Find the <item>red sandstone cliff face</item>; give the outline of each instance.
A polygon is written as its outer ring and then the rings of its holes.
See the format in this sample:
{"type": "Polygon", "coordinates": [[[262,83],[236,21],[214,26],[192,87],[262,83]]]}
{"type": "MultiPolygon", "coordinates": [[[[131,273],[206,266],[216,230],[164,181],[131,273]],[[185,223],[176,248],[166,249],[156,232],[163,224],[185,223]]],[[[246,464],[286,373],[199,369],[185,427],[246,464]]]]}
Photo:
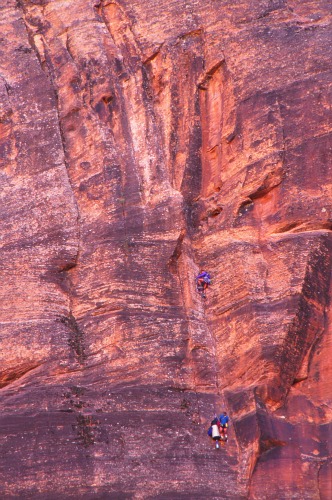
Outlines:
{"type": "Polygon", "coordinates": [[[328,499],[332,496],[331,445],[332,400],[331,377],[331,239],[332,217],[331,157],[331,8],[328,1],[179,1],[6,0],[0,7],[1,290],[1,362],[0,489],[2,498],[173,498],[328,499]],[[215,411],[228,410],[232,419],[229,444],[217,453],[210,444],[205,432],[215,411]],[[214,276],[205,304],[195,292],[194,275],[203,266],[214,276]]]}

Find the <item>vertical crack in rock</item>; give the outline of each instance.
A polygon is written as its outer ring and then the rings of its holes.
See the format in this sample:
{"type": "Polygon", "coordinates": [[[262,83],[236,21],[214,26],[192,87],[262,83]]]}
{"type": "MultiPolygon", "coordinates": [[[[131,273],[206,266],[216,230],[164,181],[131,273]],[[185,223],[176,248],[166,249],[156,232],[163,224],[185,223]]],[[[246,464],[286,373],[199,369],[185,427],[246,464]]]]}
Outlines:
{"type": "Polygon", "coordinates": [[[218,387],[215,346],[214,345],[214,339],[206,319],[203,307],[200,303],[201,297],[196,294],[194,278],[197,268],[193,259],[193,254],[192,243],[187,235],[187,231],[184,228],[180,233],[173,253],[169,260],[169,265],[172,273],[177,274],[179,280],[184,313],[186,320],[186,330],[188,333],[188,349],[186,362],[189,372],[192,377],[191,385],[189,389],[193,390],[196,396],[196,410],[200,424],[203,421],[200,406],[200,398],[202,393],[211,393],[213,396],[213,411],[216,412],[216,400],[219,394],[218,387]]]}
{"type": "MultiPolygon", "coordinates": [[[[173,156],[174,169],[183,154],[183,144],[178,140],[183,141],[180,132],[181,124],[185,117],[180,114],[181,109],[188,115],[189,129],[186,147],[188,151],[185,161],[184,168],[180,166],[181,178],[178,171],[172,175],[172,181],[175,188],[179,189],[183,197],[184,214],[186,222],[186,240],[181,232],[173,257],[177,263],[177,270],[181,285],[183,305],[188,326],[189,340],[189,358],[193,366],[193,379],[196,395],[203,390],[216,392],[216,368],[214,364],[211,341],[211,333],[208,328],[202,307],[198,303],[194,281],[194,276],[197,270],[193,253],[191,240],[197,226],[198,219],[197,206],[194,200],[201,194],[202,172],[202,162],[201,158],[202,136],[201,114],[199,98],[196,85],[197,76],[201,71],[204,63],[202,57],[203,34],[201,30],[181,37],[179,52],[179,57],[184,60],[184,64],[189,67],[194,79],[188,81],[190,101],[187,108],[186,103],[188,88],[181,89],[181,81],[175,80],[171,83],[172,107],[172,134],[170,138],[170,146],[173,156]],[[178,252],[180,244],[182,252],[178,252]]],[[[176,72],[176,60],[172,70],[176,72]]]]}
{"type": "Polygon", "coordinates": [[[58,120],[58,125],[61,141],[63,153],[63,159],[67,176],[68,183],[71,188],[72,198],[75,205],[77,217],[76,221],[77,235],[77,247],[74,260],[63,269],[60,271],[67,273],[67,278],[69,282],[68,290],[69,310],[68,315],[64,324],[69,327],[70,335],[68,342],[70,347],[72,348],[76,355],[79,363],[83,364],[86,359],[86,354],[84,344],[84,331],[78,327],[78,323],[73,314],[73,295],[74,293],[72,279],[70,270],[77,267],[79,263],[80,255],[81,229],[81,220],[80,211],[75,192],[69,172],[69,164],[67,158],[66,140],[61,118],[60,116],[59,97],[53,73],[53,68],[50,57],[47,53],[47,48],[46,50],[46,60],[49,72],[51,84],[54,92],[56,107],[55,107],[58,120]]]}
{"type": "MultiPolygon", "coordinates": [[[[69,164],[67,158],[68,154],[67,152],[65,135],[60,114],[60,109],[59,98],[54,70],[50,54],[48,49],[43,39],[39,40],[42,45],[42,52],[36,45],[34,36],[39,36],[38,31],[34,30],[26,18],[26,10],[22,0],[17,0],[17,5],[22,9],[22,20],[24,23],[31,48],[36,55],[36,59],[39,61],[42,71],[45,72],[45,63],[47,66],[47,70],[46,74],[54,94],[55,102],[55,111],[57,116],[58,130],[62,145],[63,157],[68,184],[71,188],[72,199],[75,205],[77,217],[76,223],[77,233],[77,248],[74,258],[58,272],[66,273],[77,266],[79,261],[81,234],[81,227],[80,212],[69,172],[69,164]]],[[[71,284],[67,288],[69,307],[68,317],[60,321],[68,327],[70,332],[69,345],[76,354],[78,362],[82,365],[85,360],[86,356],[84,345],[84,336],[83,331],[79,328],[76,320],[73,315],[73,294],[71,278],[68,273],[67,278],[71,284]]],[[[42,14],[44,9],[42,7],[42,14]]]]}
{"type": "Polygon", "coordinates": [[[227,165],[227,154],[231,146],[229,146],[236,134],[235,130],[234,97],[233,83],[224,58],[213,64],[211,68],[207,70],[198,85],[199,91],[202,122],[202,195],[207,198],[214,194],[219,192],[223,183],[222,179],[225,177],[227,165]]]}
{"type": "Polygon", "coordinates": [[[309,355],[314,346],[319,340],[324,331],[319,325],[324,324],[325,310],[329,300],[328,295],[330,284],[330,280],[332,265],[332,241],[329,235],[320,236],[318,245],[309,258],[298,308],[298,312],[281,348],[276,357],[279,363],[280,377],[281,401],[274,402],[279,406],[284,400],[290,387],[296,378],[304,359],[309,355]]]}
{"type": "MultiPolygon", "coordinates": [[[[291,386],[300,383],[307,378],[310,370],[310,364],[316,349],[320,344],[326,329],[321,327],[326,321],[326,309],[330,303],[330,295],[332,260],[332,242],[330,234],[320,235],[317,243],[309,256],[300,297],[297,314],[281,347],[275,357],[279,365],[280,379],[276,381],[277,387],[273,384],[268,388],[257,387],[255,391],[257,424],[257,441],[256,450],[251,457],[251,463],[255,464],[251,468],[248,498],[257,498],[252,490],[256,491],[256,473],[266,461],[265,454],[276,448],[290,445],[287,436],[287,429],[281,430],[275,417],[277,408],[285,408],[292,403],[288,402],[291,386]]],[[[319,462],[323,460],[318,456],[313,456],[311,460],[319,462]]],[[[319,472],[317,478],[317,487],[319,490],[319,472]]]]}
{"type": "Polygon", "coordinates": [[[22,13],[22,17],[21,18],[24,24],[27,34],[27,39],[31,48],[30,51],[34,53],[39,63],[42,70],[45,71],[45,66],[44,41],[43,36],[39,33],[37,29],[30,25],[31,24],[27,21],[26,14],[26,9],[24,4],[24,0],[16,0],[17,6],[21,9],[22,13]],[[36,40],[38,40],[38,48],[36,44],[36,40]]]}
{"type": "Polygon", "coordinates": [[[196,212],[196,206],[194,203],[194,199],[198,197],[201,192],[202,174],[202,162],[201,158],[202,136],[199,103],[199,97],[197,92],[194,97],[195,107],[195,115],[194,122],[189,139],[188,152],[188,162],[184,171],[181,187],[181,192],[183,196],[185,204],[185,213],[188,230],[191,234],[194,228],[196,228],[198,224],[198,215],[196,212]]]}
{"type": "Polygon", "coordinates": [[[152,107],[150,85],[146,70],[142,61],[142,55],[129,19],[122,7],[115,2],[106,2],[98,4],[98,11],[114,44],[116,54],[114,72],[117,76],[118,98],[121,104],[123,133],[130,142],[129,155],[129,161],[135,169],[135,174],[138,179],[138,188],[141,199],[145,202],[149,199],[151,190],[155,190],[156,180],[163,184],[165,180],[161,166],[163,163],[162,150],[158,145],[160,134],[156,126],[153,105],[152,107]]]}
{"type": "MultiPolygon", "coordinates": [[[[184,212],[186,220],[186,239],[181,233],[170,263],[173,264],[176,259],[178,273],[181,285],[184,308],[188,322],[190,357],[193,368],[193,375],[196,394],[199,395],[202,391],[213,394],[213,407],[211,411],[215,414],[219,409],[221,399],[218,376],[218,360],[216,350],[216,339],[208,318],[195,289],[194,277],[197,272],[196,262],[201,260],[194,247],[199,238],[199,217],[204,205],[210,217],[215,217],[223,211],[219,201],[205,199],[210,193],[210,187],[204,184],[206,179],[213,180],[212,193],[219,193],[221,186],[221,160],[217,159],[217,166],[213,165],[213,175],[207,168],[205,150],[213,151],[221,144],[223,135],[228,129],[228,111],[219,101],[219,107],[214,103],[211,110],[208,105],[204,105],[204,98],[200,92],[209,88],[211,103],[216,99],[227,100],[229,96],[222,95],[229,90],[222,87],[224,75],[222,68],[224,60],[216,62],[197,86],[197,81],[204,65],[204,60],[200,59],[201,39],[202,31],[195,32],[195,49],[191,55],[192,71],[196,77],[192,89],[193,102],[188,141],[188,155],[181,181],[180,190],[184,200],[184,212]],[[178,251],[181,245],[182,254],[178,251]],[[213,82],[209,87],[209,81],[213,82]]],[[[173,114],[173,130],[177,129],[177,121],[182,119],[175,114],[179,108],[184,107],[183,96],[179,91],[177,82],[174,82],[172,90],[173,99],[175,103],[173,114]]],[[[180,148],[174,132],[170,147],[175,151],[180,148]]],[[[176,187],[177,180],[174,176],[173,181],[176,187]]],[[[173,162],[178,158],[173,153],[173,162]]]]}

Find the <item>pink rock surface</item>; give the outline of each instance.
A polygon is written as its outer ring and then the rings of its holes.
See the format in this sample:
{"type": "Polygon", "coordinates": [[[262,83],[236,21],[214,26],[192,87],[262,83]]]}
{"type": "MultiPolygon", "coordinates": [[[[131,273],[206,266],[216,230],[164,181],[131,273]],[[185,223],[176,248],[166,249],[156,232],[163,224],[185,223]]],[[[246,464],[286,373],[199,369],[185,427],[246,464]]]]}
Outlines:
{"type": "Polygon", "coordinates": [[[331,9],[329,1],[176,1],[8,0],[0,6],[0,116],[1,245],[0,498],[227,499],[329,499],[331,495],[332,398],[331,337],[332,196],[331,173],[331,9]],[[226,409],[231,416],[228,443],[217,452],[205,433],[215,412],[226,409]],[[205,301],[196,293],[194,277],[202,267],[210,271],[213,281],[205,301]]]}

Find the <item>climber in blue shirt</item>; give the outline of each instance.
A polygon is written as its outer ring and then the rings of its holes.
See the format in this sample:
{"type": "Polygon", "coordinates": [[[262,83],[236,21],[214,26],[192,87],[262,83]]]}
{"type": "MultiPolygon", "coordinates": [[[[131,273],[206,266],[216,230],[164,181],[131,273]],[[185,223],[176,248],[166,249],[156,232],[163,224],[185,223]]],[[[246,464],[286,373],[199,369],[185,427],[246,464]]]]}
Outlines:
{"type": "Polygon", "coordinates": [[[225,441],[227,441],[228,436],[227,435],[227,430],[228,426],[229,418],[226,412],[224,412],[220,415],[219,419],[220,423],[220,429],[221,439],[225,441]]]}

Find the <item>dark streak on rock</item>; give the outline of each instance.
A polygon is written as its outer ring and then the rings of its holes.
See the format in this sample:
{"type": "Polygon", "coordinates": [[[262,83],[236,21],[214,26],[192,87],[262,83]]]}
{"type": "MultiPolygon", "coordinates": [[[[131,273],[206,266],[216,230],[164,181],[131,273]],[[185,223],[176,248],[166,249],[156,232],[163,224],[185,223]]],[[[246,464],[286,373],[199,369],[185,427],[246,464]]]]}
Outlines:
{"type": "Polygon", "coordinates": [[[75,354],[79,363],[83,365],[87,357],[85,351],[84,340],[84,336],[83,332],[79,327],[76,320],[71,312],[68,317],[63,317],[59,320],[68,327],[70,333],[68,341],[69,346],[71,347],[75,354]]]}
{"type": "Polygon", "coordinates": [[[197,92],[195,99],[195,114],[197,118],[191,131],[189,146],[189,153],[181,187],[182,194],[186,203],[185,212],[188,228],[196,227],[199,222],[198,217],[198,207],[195,205],[193,200],[197,198],[200,194],[202,178],[202,162],[201,158],[202,136],[201,123],[199,118],[200,114],[199,103],[199,97],[197,92]]]}
{"type": "Polygon", "coordinates": [[[149,63],[155,59],[159,54],[164,44],[165,43],[161,43],[157,50],[156,50],[147,58],[143,61],[143,65],[145,65],[149,63]]]}
{"type": "Polygon", "coordinates": [[[225,59],[223,59],[219,61],[214,65],[207,71],[206,71],[205,75],[202,79],[197,85],[197,87],[201,90],[208,90],[208,85],[213,76],[220,67],[225,63],[225,59]]]}
{"type": "Polygon", "coordinates": [[[186,234],[186,230],[182,229],[179,236],[173,253],[168,262],[169,268],[173,271],[175,271],[174,267],[175,267],[177,261],[181,255],[182,251],[182,245],[184,238],[186,234]]]}
{"type": "Polygon", "coordinates": [[[87,416],[80,414],[76,416],[77,424],[73,424],[73,430],[76,431],[78,437],[77,438],[78,443],[82,445],[86,448],[95,444],[95,433],[94,431],[97,426],[99,422],[92,416],[89,415],[87,416]]]}
{"type": "Polygon", "coordinates": [[[298,312],[290,328],[284,343],[275,356],[280,365],[281,381],[283,393],[282,398],[285,398],[290,387],[293,383],[303,361],[309,350],[313,348],[318,341],[323,332],[317,328],[320,323],[318,319],[320,316],[324,317],[325,312],[325,308],[329,300],[328,295],[330,283],[330,277],[332,265],[332,241],[327,235],[321,237],[317,248],[312,254],[308,262],[301,295],[298,307],[298,312]]]}

